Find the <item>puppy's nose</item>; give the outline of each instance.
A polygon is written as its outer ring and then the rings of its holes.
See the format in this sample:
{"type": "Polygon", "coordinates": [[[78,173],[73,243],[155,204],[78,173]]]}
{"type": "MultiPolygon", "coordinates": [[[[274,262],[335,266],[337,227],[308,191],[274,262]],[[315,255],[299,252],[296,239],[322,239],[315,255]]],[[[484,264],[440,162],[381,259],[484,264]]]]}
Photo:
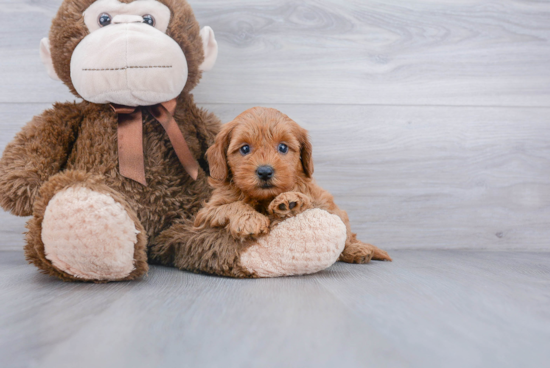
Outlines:
{"type": "Polygon", "coordinates": [[[274,173],[274,169],[270,166],[260,166],[256,171],[257,176],[262,180],[268,180],[272,178],[274,173]]]}

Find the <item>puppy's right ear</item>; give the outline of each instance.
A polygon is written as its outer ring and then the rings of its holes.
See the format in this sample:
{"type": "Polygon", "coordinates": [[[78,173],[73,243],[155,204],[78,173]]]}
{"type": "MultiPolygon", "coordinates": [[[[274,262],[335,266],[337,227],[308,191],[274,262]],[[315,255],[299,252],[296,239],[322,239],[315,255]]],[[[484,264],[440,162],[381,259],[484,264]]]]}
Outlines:
{"type": "Polygon", "coordinates": [[[299,139],[301,146],[301,151],[300,153],[303,170],[306,176],[310,178],[312,177],[314,170],[314,166],[312,154],[312,145],[310,142],[308,134],[306,130],[300,127],[299,139]]]}
{"type": "Polygon", "coordinates": [[[232,131],[237,123],[233,121],[224,125],[216,137],[213,145],[207,150],[206,154],[209,165],[211,177],[216,180],[224,182],[228,177],[229,167],[227,161],[227,151],[231,138],[232,131]]]}

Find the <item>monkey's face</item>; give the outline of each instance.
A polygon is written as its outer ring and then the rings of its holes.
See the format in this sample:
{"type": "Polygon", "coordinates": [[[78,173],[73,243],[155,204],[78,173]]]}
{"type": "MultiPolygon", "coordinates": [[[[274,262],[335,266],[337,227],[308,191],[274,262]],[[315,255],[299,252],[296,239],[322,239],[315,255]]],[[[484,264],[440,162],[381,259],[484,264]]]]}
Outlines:
{"type": "MultiPolygon", "coordinates": [[[[82,13],[78,25],[85,33],[72,52],[70,59],[70,81],[76,92],[85,100],[99,104],[112,103],[132,106],[145,105],[152,105],[170,100],[176,97],[183,91],[191,71],[195,75],[206,68],[190,69],[185,47],[204,50],[206,55],[191,55],[196,66],[199,57],[201,62],[212,64],[217,54],[217,46],[211,29],[207,27],[199,35],[195,33],[177,41],[167,34],[171,21],[171,10],[166,4],[182,9],[172,9],[176,15],[191,10],[185,1],[171,1],[141,0],[120,2],[116,0],[98,0],[90,4],[82,13]]],[[[176,31],[193,33],[195,26],[176,31]]],[[[58,21],[66,23],[65,18],[60,19],[58,14],[58,21]]],[[[189,19],[198,27],[192,17],[182,18],[189,19]]],[[[59,48],[65,47],[58,42],[55,46],[59,48]]],[[[63,66],[55,65],[55,72],[63,66]]],[[[47,47],[49,57],[49,43],[41,48],[47,47]]]]}
{"type": "Polygon", "coordinates": [[[84,13],[85,24],[91,33],[80,42],[74,51],[71,60],[71,79],[76,90],[85,100],[96,103],[114,103],[133,106],[140,105],[151,105],[169,100],[178,96],[184,88],[188,74],[187,63],[184,53],[176,42],[165,34],[170,18],[170,9],[157,1],[136,1],[125,5],[115,0],[100,0],[91,5],[84,13]]]}

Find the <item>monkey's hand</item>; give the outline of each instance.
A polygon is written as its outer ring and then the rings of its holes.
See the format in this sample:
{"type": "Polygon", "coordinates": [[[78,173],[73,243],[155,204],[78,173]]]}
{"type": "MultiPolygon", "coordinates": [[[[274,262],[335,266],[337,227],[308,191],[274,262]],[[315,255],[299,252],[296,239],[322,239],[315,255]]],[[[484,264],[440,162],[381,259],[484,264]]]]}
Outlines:
{"type": "Polygon", "coordinates": [[[40,115],[34,117],[32,121],[26,125],[6,147],[0,161],[0,206],[18,216],[30,216],[33,212],[33,204],[41,186],[52,176],[60,172],[66,163],[76,138],[76,132],[81,121],[82,104],[71,103],[55,104],[53,108],[44,112],[40,115]]]}

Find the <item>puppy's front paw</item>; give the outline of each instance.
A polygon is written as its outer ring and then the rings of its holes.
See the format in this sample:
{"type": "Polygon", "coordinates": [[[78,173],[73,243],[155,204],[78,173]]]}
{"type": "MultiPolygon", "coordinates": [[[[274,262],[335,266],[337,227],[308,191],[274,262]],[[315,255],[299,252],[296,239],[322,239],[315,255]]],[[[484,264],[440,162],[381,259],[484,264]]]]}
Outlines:
{"type": "Polygon", "coordinates": [[[295,216],[300,213],[310,208],[311,208],[311,200],[308,196],[298,192],[286,192],[277,196],[270,204],[268,208],[268,212],[272,215],[281,218],[285,218],[295,216]]]}
{"type": "Polygon", "coordinates": [[[244,238],[252,236],[257,236],[263,234],[267,234],[269,230],[270,221],[268,217],[257,212],[250,212],[242,215],[236,218],[233,218],[230,220],[229,229],[234,238],[244,238]]]}

